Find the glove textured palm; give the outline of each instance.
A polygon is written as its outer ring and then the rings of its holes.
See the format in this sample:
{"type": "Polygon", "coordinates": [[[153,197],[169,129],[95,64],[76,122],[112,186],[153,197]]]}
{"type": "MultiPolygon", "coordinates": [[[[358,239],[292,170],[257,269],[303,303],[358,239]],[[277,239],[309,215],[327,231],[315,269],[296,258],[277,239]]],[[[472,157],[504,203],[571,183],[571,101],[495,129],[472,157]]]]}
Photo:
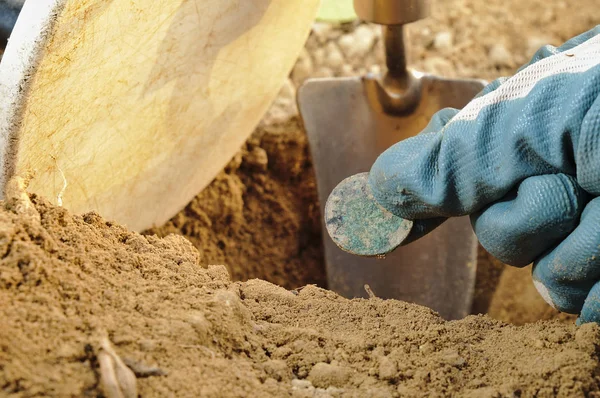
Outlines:
{"type": "Polygon", "coordinates": [[[524,266],[534,262],[533,275],[534,283],[546,301],[563,312],[580,314],[579,322],[600,322],[600,26],[569,41],[559,48],[546,46],[538,51],[531,61],[511,77],[496,80],[462,110],[445,109],[436,114],[426,129],[419,135],[396,144],[381,155],[371,169],[369,184],[378,202],[393,214],[416,221],[411,242],[429,232],[449,217],[470,215],[475,232],[485,249],[508,265],[524,266]]]}

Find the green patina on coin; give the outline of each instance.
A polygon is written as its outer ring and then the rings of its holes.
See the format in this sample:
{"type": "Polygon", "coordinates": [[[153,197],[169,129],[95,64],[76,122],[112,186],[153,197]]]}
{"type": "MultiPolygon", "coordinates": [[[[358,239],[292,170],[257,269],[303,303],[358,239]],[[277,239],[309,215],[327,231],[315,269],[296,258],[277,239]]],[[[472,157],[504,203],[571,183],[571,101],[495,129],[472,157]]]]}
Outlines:
{"type": "Polygon", "coordinates": [[[414,222],[396,216],[384,209],[377,203],[368,186],[368,173],[362,173],[350,177],[341,182],[330,194],[325,207],[325,221],[328,232],[332,239],[341,249],[350,253],[362,256],[379,256],[387,254],[399,247],[409,234],[414,222]]]}

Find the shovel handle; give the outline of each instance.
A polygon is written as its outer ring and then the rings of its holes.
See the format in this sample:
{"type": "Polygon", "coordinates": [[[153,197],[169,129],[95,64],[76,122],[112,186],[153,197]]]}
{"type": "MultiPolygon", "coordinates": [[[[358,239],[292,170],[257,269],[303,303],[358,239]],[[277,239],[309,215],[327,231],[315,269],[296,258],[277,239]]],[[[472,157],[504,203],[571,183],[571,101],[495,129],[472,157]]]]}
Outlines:
{"type": "Polygon", "coordinates": [[[402,25],[417,21],[426,18],[429,14],[430,0],[354,0],[354,6],[357,16],[364,21],[382,25],[402,25]]]}

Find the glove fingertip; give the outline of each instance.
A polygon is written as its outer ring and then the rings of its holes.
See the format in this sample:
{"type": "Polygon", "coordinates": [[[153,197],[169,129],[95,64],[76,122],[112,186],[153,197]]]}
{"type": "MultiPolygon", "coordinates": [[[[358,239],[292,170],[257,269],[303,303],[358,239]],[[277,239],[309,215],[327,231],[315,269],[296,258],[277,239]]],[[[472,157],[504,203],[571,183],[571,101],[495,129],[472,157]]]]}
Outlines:
{"type": "Polygon", "coordinates": [[[600,283],[596,283],[592,288],[589,293],[585,300],[584,304],[579,317],[577,321],[579,325],[586,323],[600,323],[600,283]]]}

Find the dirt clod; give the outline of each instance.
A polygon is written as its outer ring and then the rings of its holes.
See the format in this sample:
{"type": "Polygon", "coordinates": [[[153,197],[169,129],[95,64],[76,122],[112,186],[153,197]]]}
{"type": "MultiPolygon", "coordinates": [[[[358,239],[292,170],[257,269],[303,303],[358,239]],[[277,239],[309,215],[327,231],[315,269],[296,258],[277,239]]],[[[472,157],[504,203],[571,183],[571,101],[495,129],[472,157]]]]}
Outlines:
{"type": "Polygon", "coordinates": [[[315,387],[323,388],[327,388],[331,386],[336,387],[341,387],[346,385],[351,376],[351,372],[347,369],[338,365],[319,362],[313,366],[307,378],[315,387]]]}

